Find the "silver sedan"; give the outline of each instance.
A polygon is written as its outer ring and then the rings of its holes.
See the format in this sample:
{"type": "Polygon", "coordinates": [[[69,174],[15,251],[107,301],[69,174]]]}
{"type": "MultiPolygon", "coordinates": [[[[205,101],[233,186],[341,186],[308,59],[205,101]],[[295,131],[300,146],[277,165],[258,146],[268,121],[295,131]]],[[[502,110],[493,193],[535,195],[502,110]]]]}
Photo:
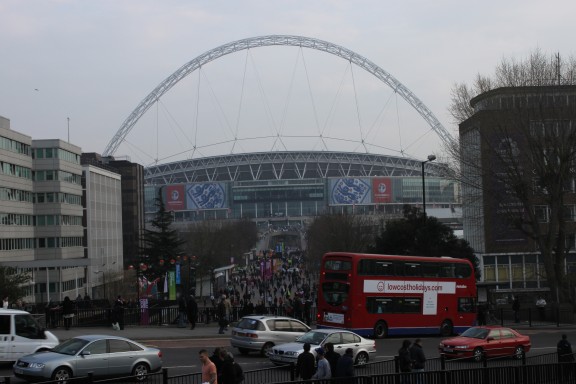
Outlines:
{"type": "Polygon", "coordinates": [[[375,341],[364,338],[350,331],[337,329],[319,329],[309,331],[300,337],[294,342],[279,345],[272,348],[268,355],[270,361],[277,365],[285,364],[296,363],[299,355],[304,351],[304,344],[308,342],[311,346],[311,352],[316,356],[316,348],[323,346],[328,343],[333,343],[335,351],[342,356],[347,348],[352,348],[354,361],[358,365],[362,365],[368,362],[370,354],[374,354],[376,351],[375,341]]]}
{"type": "Polygon", "coordinates": [[[112,377],[135,376],[138,381],[145,380],[149,373],[162,369],[162,354],[159,349],[148,347],[126,338],[106,335],[85,335],[70,339],[58,345],[50,351],[37,353],[25,356],[17,360],[13,367],[15,376],[24,379],[37,381],[41,379],[66,381],[73,377],[84,377],[91,373],[96,377],[112,377]]]}

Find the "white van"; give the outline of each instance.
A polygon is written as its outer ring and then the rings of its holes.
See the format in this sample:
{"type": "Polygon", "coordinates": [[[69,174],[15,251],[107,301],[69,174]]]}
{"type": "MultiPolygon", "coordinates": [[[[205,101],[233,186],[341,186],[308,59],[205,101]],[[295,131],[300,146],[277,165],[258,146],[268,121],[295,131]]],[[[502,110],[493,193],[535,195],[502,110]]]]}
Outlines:
{"type": "Polygon", "coordinates": [[[32,316],[30,313],[21,310],[5,309],[0,309],[0,362],[9,362],[18,360],[20,357],[37,352],[49,350],[59,344],[58,338],[50,332],[44,330],[32,316]]]}

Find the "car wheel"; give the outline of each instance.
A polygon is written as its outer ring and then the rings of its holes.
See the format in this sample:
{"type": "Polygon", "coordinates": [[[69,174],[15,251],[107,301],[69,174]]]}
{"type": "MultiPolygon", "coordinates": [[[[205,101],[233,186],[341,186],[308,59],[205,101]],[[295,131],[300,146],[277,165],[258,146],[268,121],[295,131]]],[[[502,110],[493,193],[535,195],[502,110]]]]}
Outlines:
{"type": "Polygon", "coordinates": [[[514,358],[519,360],[523,358],[524,354],[524,348],[521,346],[517,346],[515,349],[514,354],[514,358]]]}
{"type": "Polygon", "coordinates": [[[473,357],[472,357],[475,362],[480,362],[482,361],[484,356],[484,352],[483,349],[478,347],[473,350],[473,357]]]}
{"type": "Polygon", "coordinates": [[[65,367],[58,367],[52,374],[52,380],[60,382],[64,384],[65,384],[73,377],[72,372],[69,368],[65,367]]]}
{"type": "Polygon", "coordinates": [[[382,321],[378,321],[374,327],[373,332],[374,338],[379,339],[386,338],[387,336],[388,330],[386,322],[382,321]]]}
{"type": "Polygon", "coordinates": [[[261,350],[261,354],[263,357],[267,357],[269,352],[271,352],[272,348],[273,348],[274,344],[270,342],[266,342],[268,343],[265,343],[261,350]]]}
{"type": "Polygon", "coordinates": [[[136,381],[140,382],[146,380],[148,376],[149,370],[149,366],[145,363],[139,363],[133,368],[132,372],[132,376],[134,376],[136,381]]]}
{"type": "Polygon", "coordinates": [[[362,366],[367,364],[369,359],[368,354],[364,352],[360,352],[357,356],[355,362],[356,365],[358,365],[362,366]]]}
{"type": "Polygon", "coordinates": [[[243,355],[248,355],[250,351],[249,349],[245,348],[238,348],[239,352],[243,355]]]}
{"type": "Polygon", "coordinates": [[[452,335],[453,333],[453,325],[451,321],[449,320],[444,320],[441,325],[440,328],[440,335],[443,337],[447,337],[452,335]]]}

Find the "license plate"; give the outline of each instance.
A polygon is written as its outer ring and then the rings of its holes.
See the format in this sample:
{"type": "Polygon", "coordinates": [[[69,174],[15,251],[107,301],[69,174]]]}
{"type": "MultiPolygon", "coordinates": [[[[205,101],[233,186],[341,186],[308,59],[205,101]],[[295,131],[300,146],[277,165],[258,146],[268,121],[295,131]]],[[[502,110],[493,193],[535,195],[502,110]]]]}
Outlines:
{"type": "Polygon", "coordinates": [[[448,348],[444,348],[444,352],[447,352],[452,353],[453,351],[453,349],[448,348]]]}
{"type": "Polygon", "coordinates": [[[23,370],[18,368],[14,368],[14,373],[19,374],[23,374],[23,370]]]}

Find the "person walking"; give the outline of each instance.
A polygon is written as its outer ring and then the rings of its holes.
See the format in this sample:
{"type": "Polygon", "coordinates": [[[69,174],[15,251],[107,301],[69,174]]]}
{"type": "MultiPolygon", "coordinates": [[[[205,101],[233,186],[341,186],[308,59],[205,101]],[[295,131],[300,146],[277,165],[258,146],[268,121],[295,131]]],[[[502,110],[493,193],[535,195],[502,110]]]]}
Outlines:
{"type": "Polygon", "coordinates": [[[118,325],[118,330],[124,330],[124,301],[121,295],[118,295],[113,307],[112,311],[113,323],[117,323],[118,325]]]}
{"type": "Polygon", "coordinates": [[[354,376],[354,369],[353,352],[353,348],[347,348],[344,355],[339,359],[336,369],[335,377],[349,378],[354,376]]]}
{"type": "Polygon", "coordinates": [[[217,374],[219,383],[222,384],[236,384],[235,382],[234,361],[225,348],[221,348],[219,352],[220,363],[217,374]]]}
{"type": "Polygon", "coordinates": [[[217,375],[217,370],[215,365],[209,358],[207,350],[203,349],[199,351],[199,357],[202,364],[201,377],[201,384],[218,384],[217,375]]]}
{"type": "Polygon", "coordinates": [[[304,380],[310,380],[314,374],[315,370],[315,360],[314,355],[310,352],[311,346],[308,342],[303,345],[304,352],[299,355],[297,359],[296,370],[296,376],[304,380]]]}
{"type": "Polygon", "coordinates": [[[193,294],[190,294],[187,304],[187,312],[188,320],[190,324],[190,328],[191,330],[195,329],[197,319],[198,315],[198,306],[196,302],[193,294]]]}
{"type": "Polygon", "coordinates": [[[3,300],[2,308],[4,309],[8,309],[9,307],[9,297],[7,296],[5,296],[3,300]]]}
{"type": "Polygon", "coordinates": [[[571,344],[568,340],[566,334],[562,334],[562,339],[558,342],[557,346],[558,362],[562,363],[561,372],[563,378],[563,382],[568,382],[574,370],[573,363],[575,359],[572,349],[571,344]]]}
{"type": "MultiPolygon", "coordinates": [[[[414,342],[410,348],[410,352],[412,363],[412,372],[424,372],[425,368],[426,358],[422,346],[422,341],[418,337],[414,342]]],[[[423,384],[424,382],[422,373],[418,375],[416,375],[416,379],[415,384],[423,384]]]]}
{"type": "Polygon", "coordinates": [[[69,330],[70,329],[74,315],[74,303],[72,302],[68,296],[67,295],[64,299],[63,304],[63,312],[62,310],[65,328],[67,330],[69,330]]]}
{"type": "Polygon", "coordinates": [[[325,357],[329,363],[330,364],[331,374],[335,374],[338,362],[341,357],[341,355],[334,350],[334,344],[329,342],[324,345],[325,351],[325,357]]]}
{"type": "Polygon", "coordinates": [[[545,321],[545,311],[547,303],[545,299],[541,296],[537,299],[536,303],[536,307],[538,308],[538,310],[540,318],[541,321],[545,321]]]}
{"type": "Polygon", "coordinates": [[[316,372],[312,377],[312,379],[320,380],[331,379],[331,374],[330,365],[328,361],[325,357],[325,351],[321,346],[315,350],[318,358],[317,363],[317,368],[316,372]]]}
{"type": "Polygon", "coordinates": [[[228,321],[226,317],[226,309],[224,301],[225,295],[224,298],[221,298],[219,303],[217,307],[217,312],[219,328],[218,334],[224,334],[224,330],[225,330],[228,324],[228,321]]]}
{"type": "Polygon", "coordinates": [[[182,293],[178,301],[178,308],[179,312],[178,319],[178,328],[185,328],[186,326],[186,321],[187,311],[186,304],[187,306],[186,299],[182,293]]]}
{"type": "MultiPolygon", "coordinates": [[[[408,373],[412,371],[412,360],[410,350],[411,343],[410,340],[404,340],[401,347],[398,352],[398,366],[401,373],[408,373]]],[[[401,375],[401,384],[405,384],[409,383],[409,375],[401,375]]]]}

